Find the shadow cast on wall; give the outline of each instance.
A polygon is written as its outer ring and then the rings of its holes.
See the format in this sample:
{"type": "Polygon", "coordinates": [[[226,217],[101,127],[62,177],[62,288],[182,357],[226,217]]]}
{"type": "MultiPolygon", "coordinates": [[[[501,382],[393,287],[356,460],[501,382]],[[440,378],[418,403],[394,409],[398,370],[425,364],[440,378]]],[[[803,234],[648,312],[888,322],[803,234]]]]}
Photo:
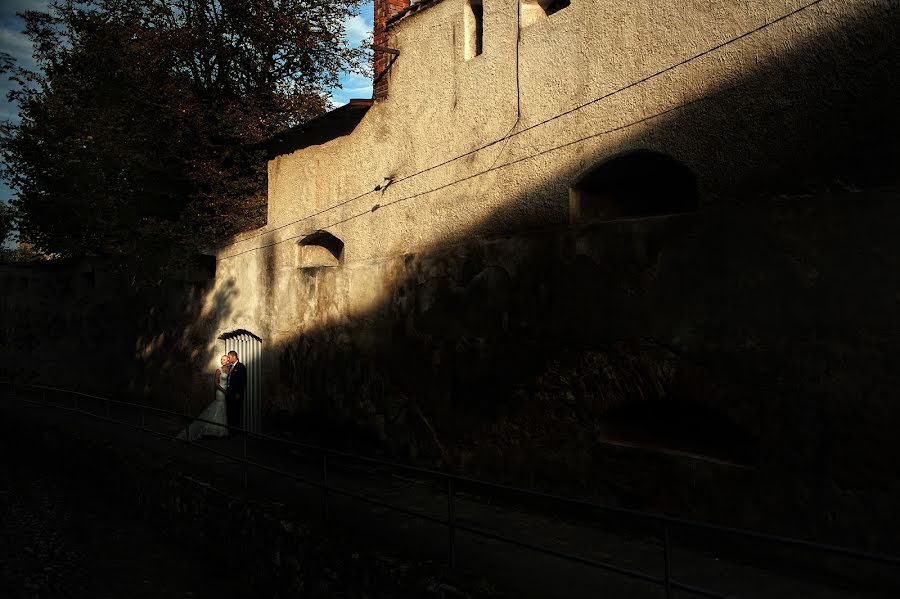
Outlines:
{"type": "MultiPolygon", "coordinates": [[[[574,136],[532,151],[543,156],[573,150],[580,160],[563,162],[544,182],[566,207],[568,187],[592,167],[644,148],[672,157],[696,175],[701,209],[684,213],[600,222],[603,210],[575,226],[542,221],[523,208],[528,197],[513,197],[482,222],[448,235],[437,248],[373,263],[325,265],[282,271],[272,247],[261,251],[267,313],[294,301],[308,326],[274,343],[264,340],[264,392],[271,425],[298,428],[330,444],[356,447],[537,487],[588,494],[605,501],[860,546],[886,548],[900,531],[893,515],[900,496],[900,479],[890,459],[900,418],[893,395],[900,382],[892,363],[899,337],[900,257],[896,232],[900,209],[896,164],[900,163],[900,91],[896,82],[900,36],[896,1],[862,3],[857,19],[760,64],[727,87],[636,124],[624,122],[614,131],[615,153],[574,136]],[[378,301],[363,314],[340,313],[338,306],[351,281],[377,281],[378,301]],[[297,286],[284,286],[284,276],[296,277],[297,286]],[[302,290],[289,298],[279,290],[302,290]]],[[[185,280],[153,292],[130,293],[125,282],[110,283],[108,292],[88,286],[77,268],[67,277],[40,274],[40,266],[24,275],[19,267],[4,267],[3,325],[4,369],[19,380],[57,383],[197,412],[209,401],[220,330],[240,309],[241,280],[185,280]]],[[[506,173],[501,155],[496,171],[458,186],[457,194],[477,196],[506,173]]]]}
{"type": "Polygon", "coordinates": [[[0,322],[0,380],[42,385],[196,413],[212,399],[212,374],[219,358],[215,348],[207,345],[219,314],[230,314],[236,289],[233,281],[213,287],[215,264],[208,256],[195,256],[158,284],[135,287],[133,278],[111,259],[98,257],[0,265],[0,281],[4,289],[0,322]]]}
{"type": "MultiPolygon", "coordinates": [[[[887,525],[900,494],[895,468],[880,456],[894,449],[893,433],[900,421],[892,395],[900,381],[888,358],[897,353],[899,269],[895,222],[900,222],[896,165],[900,163],[897,71],[899,34],[895,2],[864,3],[854,22],[789,49],[718,91],[632,127],[622,122],[615,155],[648,148],[672,157],[697,175],[700,211],[569,226],[529,219],[521,197],[513,197],[482,223],[444,238],[440,248],[389,259],[386,263],[294,270],[304,297],[270,297],[269,302],[299,302],[306,322],[315,322],[360,272],[378,270],[380,301],[365,314],[333,317],[267,348],[267,399],[271,420],[319,436],[323,442],[377,449],[475,474],[593,495],[607,501],[833,541],[881,547],[899,531],[887,525]],[[660,433],[660,410],[679,416],[660,433]]],[[[562,189],[611,156],[585,143],[580,162],[551,174],[547,186],[562,189]]],[[[502,176],[502,168],[461,188],[460,194],[475,195],[502,176]]],[[[267,272],[276,272],[274,253],[267,253],[267,272]]]]}

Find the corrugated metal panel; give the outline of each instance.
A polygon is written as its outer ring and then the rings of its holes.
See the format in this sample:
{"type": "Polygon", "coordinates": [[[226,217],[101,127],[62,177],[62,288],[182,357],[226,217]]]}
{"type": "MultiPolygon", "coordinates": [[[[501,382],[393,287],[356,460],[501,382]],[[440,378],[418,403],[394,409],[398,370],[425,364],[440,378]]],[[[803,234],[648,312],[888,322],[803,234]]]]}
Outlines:
{"type": "Polygon", "coordinates": [[[247,370],[247,383],[242,414],[242,428],[254,432],[261,432],[261,425],[262,399],[261,395],[262,355],[262,341],[251,333],[244,331],[235,331],[221,335],[223,354],[231,350],[237,351],[240,360],[245,366],[247,370]]]}

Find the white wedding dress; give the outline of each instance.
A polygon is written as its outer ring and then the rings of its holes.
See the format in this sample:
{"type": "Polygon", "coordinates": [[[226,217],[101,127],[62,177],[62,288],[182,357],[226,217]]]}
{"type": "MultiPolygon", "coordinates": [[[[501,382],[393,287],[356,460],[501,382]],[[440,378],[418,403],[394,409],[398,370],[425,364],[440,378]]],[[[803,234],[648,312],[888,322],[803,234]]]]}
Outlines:
{"type": "MultiPolygon", "coordinates": [[[[226,412],[225,393],[216,387],[214,401],[205,408],[194,422],[193,421],[187,429],[180,432],[177,438],[185,441],[188,434],[191,441],[196,440],[202,436],[215,437],[223,437],[228,435],[226,412]]],[[[228,373],[220,372],[219,385],[224,388],[227,383],[228,373]]]]}

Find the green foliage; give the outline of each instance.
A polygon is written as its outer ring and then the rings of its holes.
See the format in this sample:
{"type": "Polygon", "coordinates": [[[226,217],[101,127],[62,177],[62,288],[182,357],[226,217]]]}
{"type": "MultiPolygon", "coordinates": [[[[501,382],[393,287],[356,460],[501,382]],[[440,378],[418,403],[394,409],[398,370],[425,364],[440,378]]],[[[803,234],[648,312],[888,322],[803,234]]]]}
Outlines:
{"type": "Polygon", "coordinates": [[[39,68],[33,73],[18,67],[7,57],[0,61],[0,70],[19,84],[9,99],[19,105],[21,123],[3,125],[0,135],[4,179],[14,190],[20,237],[43,253],[65,256],[91,254],[154,256],[158,262],[208,246],[228,235],[265,224],[265,140],[278,131],[317,116],[328,108],[324,90],[337,85],[340,72],[361,69],[365,58],[361,50],[349,48],[344,39],[344,19],[357,11],[357,0],[89,0],[85,2],[62,1],[53,4],[50,13],[30,12],[23,14],[39,68]]]}
{"type": "Polygon", "coordinates": [[[0,251],[5,255],[7,250],[6,245],[7,241],[11,239],[15,225],[14,220],[14,209],[0,200],[0,251]]]}
{"type": "Polygon", "coordinates": [[[13,208],[0,201],[0,246],[4,243],[11,234],[14,225],[13,218],[13,208]]]}
{"type": "Polygon", "coordinates": [[[14,207],[4,202],[0,201],[0,262],[23,262],[44,259],[44,256],[34,251],[29,245],[25,244],[12,245],[18,236],[15,235],[16,227],[16,211],[14,207]]]}

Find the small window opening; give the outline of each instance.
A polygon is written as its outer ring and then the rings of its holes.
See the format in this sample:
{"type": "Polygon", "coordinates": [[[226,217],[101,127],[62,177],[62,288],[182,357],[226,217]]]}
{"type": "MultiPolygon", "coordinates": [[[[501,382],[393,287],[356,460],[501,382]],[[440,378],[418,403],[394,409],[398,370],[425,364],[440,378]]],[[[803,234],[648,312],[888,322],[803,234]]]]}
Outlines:
{"type": "Polygon", "coordinates": [[[298,242],[298,256],[297,263],[300,268],[332,266],[337,266],[341,263],[343,256],[344,243],[329,232],[320,230],[306,236],[298,242]]]}
{"type": "Polygon", "coordinates": [[[465,28],[465,59],[468,60],[482,54],[483,44],[483,6],[481,0],[469,0],[465,6],[464,20],[465,28]]]}
{"type": "Polygon", "coordinates": [[[571,0],[521,0],[520,5],[520,24],[522,28],[529,26],[569,6],[571,0]]]}
{"type": "Polygon", "coordinates": [[[572,222],[587,222],[688,212],[698,209],[698,195],[696,177],[690,169],[666,155],[650,151],[637,151],[608,160],[581,177],[570,189],[570,214],[572,222]]]}

